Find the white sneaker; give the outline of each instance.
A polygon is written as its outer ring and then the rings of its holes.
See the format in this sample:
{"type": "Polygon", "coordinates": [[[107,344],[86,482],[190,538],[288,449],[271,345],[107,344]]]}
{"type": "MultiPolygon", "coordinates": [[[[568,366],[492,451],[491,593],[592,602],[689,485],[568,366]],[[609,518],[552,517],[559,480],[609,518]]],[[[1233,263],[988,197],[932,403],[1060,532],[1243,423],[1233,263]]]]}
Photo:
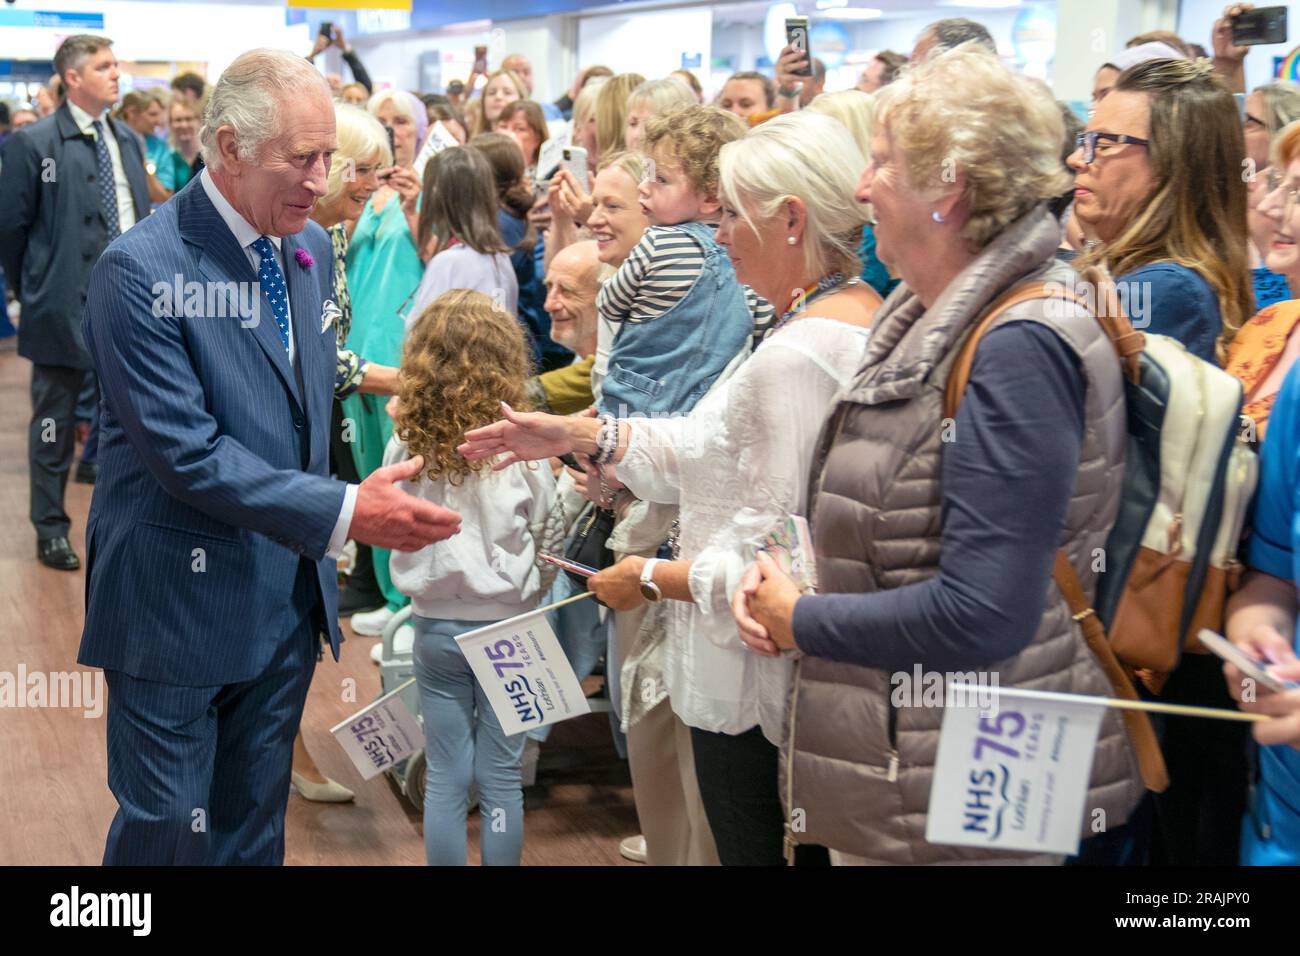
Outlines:
{"type": "Polygon", "coordinates": [[[620,842],[619,849],[621,856],[633,862],[646,863],[646,843],[643,834],[626,838],[620,842]]]}
{"type": "Polygon", "coordinates": [[[413,626],[409,624],[402,624],[393,636],[393,652],[395,656],[409,656],[413,651],[414,631],[413,626]]]}
{"type": "Polygon", "coordinates": [[[374,611],[354,614],[351,618],[351,624],[353,632],[358,635],[378,637],[382,635],[384,629],[396,612],[384,606],[374,611]]]}
{"type": "MultiPolygon", "coordinates": [[[[414,633],[412,626],[408,624],[403,624],[398,629],[393,638],[393,652],[395,656],[404,656],[412,654],[414,633]]],[[[381,639],[375,643],[371,650],[370,655],[372,661],[377,664],[382,664],[383,643],[381,639]]]]}

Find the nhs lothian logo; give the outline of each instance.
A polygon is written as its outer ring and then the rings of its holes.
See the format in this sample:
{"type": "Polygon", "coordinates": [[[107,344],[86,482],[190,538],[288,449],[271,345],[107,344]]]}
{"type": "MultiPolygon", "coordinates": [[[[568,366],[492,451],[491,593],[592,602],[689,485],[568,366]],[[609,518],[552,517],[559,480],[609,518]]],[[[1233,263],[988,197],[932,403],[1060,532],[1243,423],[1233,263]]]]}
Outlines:
{"type": "Polygon", "coordinates": [[[73,885],[69,893],[56,893],[51,898],[50,924],[55,927],[131,927],[134,936],[148,936],[151,931],[151,893],[81,893],[78,886],[73,885]]]}

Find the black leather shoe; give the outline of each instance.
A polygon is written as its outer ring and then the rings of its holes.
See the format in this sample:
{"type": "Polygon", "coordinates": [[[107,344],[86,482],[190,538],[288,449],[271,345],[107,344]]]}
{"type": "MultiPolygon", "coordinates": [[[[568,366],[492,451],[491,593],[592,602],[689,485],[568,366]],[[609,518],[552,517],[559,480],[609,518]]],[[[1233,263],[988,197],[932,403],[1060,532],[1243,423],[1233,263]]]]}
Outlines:
{"type": "Polygon", "coordinates": [[[73,571],[78,570],[81,565],[66,536],[61,536],[42,540],[38,542],[38,558],[44,564],[52,569],[73,571]]]}
{"type": "Polygon", "coordinates": [[[338,613],[340,617],[346,617],[356,613],[364,613],[376,610],[386,605],[386,600],[380,592],[366,593],[360,589],[346,586],[340,589],[338,599],[338,613]]]}
{"type": "Polygon", "coordinates": [[[98,468],[97,464],[80,461],[76,468],[74,478],[75,482],[94,485],[96,481],[98,473],[98,468]]]}

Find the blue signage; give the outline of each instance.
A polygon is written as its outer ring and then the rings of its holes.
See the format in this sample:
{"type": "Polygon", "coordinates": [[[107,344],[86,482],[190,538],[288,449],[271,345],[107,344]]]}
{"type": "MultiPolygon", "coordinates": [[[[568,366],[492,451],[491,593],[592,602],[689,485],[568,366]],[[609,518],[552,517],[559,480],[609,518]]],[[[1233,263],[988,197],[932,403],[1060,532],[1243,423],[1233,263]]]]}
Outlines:
{"type": "Polygon", "coordinates": [[[91,13],[0,9],[0,26],[9,27],[23,27],[54,28],[70,32],[102,31],[105,27],[103,14],[91,13]]]}

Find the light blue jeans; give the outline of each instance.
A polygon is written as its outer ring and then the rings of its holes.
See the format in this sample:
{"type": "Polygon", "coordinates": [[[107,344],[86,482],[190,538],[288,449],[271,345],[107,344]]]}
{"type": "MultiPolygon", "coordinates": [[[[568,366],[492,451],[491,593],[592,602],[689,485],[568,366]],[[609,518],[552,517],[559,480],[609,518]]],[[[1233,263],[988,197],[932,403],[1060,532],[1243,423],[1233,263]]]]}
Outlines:
{"type": "Polygon", "coordinates": [[[526,734],[505,735],[483,691],[454,640],[456,636],[495,622],[428,619],[412,614],[414,633],[414,667],[424,721],[427,766],[424,823],[425,856],[429,865],[465,865],[467,861],[467,816],[471,783],[477,784],[480,803],[480,846],[483,865],[519,865],[523,839],[523,807],[521,763],[526,734]]]}

